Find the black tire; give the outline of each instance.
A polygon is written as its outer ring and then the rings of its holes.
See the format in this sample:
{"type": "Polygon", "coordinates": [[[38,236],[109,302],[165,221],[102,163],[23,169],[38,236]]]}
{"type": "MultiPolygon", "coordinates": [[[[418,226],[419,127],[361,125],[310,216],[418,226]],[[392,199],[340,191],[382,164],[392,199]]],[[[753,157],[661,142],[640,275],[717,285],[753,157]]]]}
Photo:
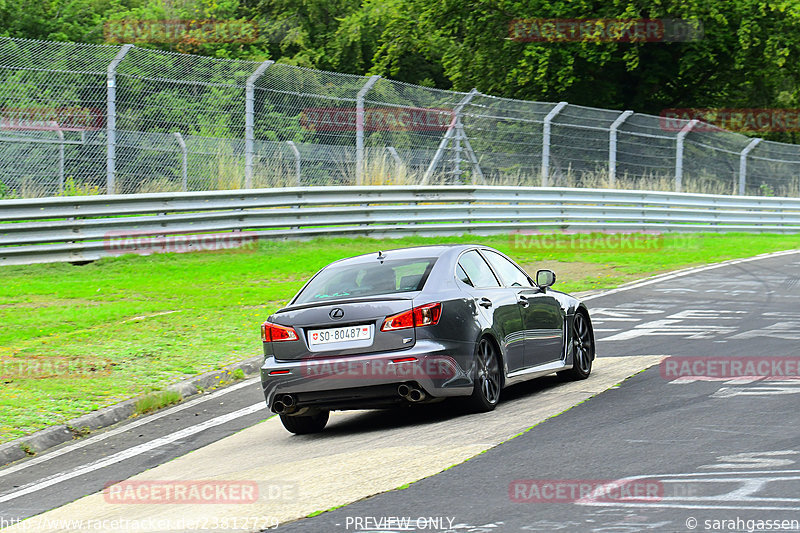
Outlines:
{"type": "Polygon", "coordinates": [[[492,410],[498,405],[502,383],[502,373],[499,355],[497,349],[492,341],[484,336],[479,342],[476,348],[476,359],[474,385],[473,393],[468,399],[467,404],[472,412],[487,412],[492,410]]]}
{"type": "Polygon", "coordinates": [[[591,373],[593,360],[595,355],[595,347],[592,329],[587,315],[584,312],[580,311],[575,314],[572,325],[572,329],[569,342],[572,343],[573,363],[573,369],[560,372],[557,374],[564,379],[572,381],[587,379],[591,373]]]}
{"type": "Polygon", "coordinates": [[[292,416],[280,414],[281,421],[285,428],[292,433],[299,435],[317,433],[322,431],[326,425],[329,418],[329,411],[323,410],[311,415],[292,416]]]}

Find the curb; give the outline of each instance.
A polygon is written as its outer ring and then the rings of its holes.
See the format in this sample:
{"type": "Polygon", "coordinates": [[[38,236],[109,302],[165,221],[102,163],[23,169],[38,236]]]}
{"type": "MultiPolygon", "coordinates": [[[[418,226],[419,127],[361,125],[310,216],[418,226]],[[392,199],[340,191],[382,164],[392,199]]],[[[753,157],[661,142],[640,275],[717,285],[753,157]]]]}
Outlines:
{"type": "MultiPolygon", "coordinates": [[[[127,400],[68,421],[63,424],[46,428],[37,432],[0,445],[0,467],[30,456],[25,450],[39,453],[68,441],[80,438],[85,427],[93,431],[111,426],[132,417],[139,397],[127,400]]],[[[219,370],[208,372],[168,386],[163,390],[179,392],[181,400],[219,387],[219,381],[240,369],[248,376],[258,373],[264,356],[257,356],[246,360],[228,365],[219,370]]],[[[233,383],[226,382],[226,386],[233,383]]]]}

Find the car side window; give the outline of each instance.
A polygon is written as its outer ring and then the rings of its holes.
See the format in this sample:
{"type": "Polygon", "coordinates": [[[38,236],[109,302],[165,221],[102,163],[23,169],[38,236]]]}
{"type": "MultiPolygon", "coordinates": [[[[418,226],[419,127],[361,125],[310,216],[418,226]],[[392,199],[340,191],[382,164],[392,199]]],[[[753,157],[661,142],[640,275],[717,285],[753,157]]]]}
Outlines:
{"type": "Polygon", "coordinates": [[[464,281],[477,288],[500,287],[499,283],[489,266],[480,254],[475,249],[462,254],[458,264],[471,282],[464,281]]]}
{"type": "Polygon", "coordinates": [[[469,277],[466,273],[463,268],[460,264],[458,264],[456,269],[456,273],[459,280],[466,284],[473,286],[473,284],[469,277]]]}
{"type": "Polygon", "coordinates": [[[495,252],[488,250],[483,250],[483,252],[492,266],[499,275],[506,287],[532,287],[530,280],[526,274],[512,262],[503,256],[495,252]]]}

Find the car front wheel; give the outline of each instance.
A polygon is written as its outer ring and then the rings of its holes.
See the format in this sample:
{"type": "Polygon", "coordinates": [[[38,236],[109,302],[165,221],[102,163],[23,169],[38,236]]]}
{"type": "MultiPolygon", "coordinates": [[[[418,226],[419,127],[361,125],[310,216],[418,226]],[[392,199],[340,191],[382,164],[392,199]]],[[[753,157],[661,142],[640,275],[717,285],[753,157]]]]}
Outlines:
{"type": "Polygon", "coordinates": [[[567,380],[580,380],[588,378],[592,369],[592,362],[595,354],[594,341],[588,317],[582,312],[577,312],[573,319],[571,339],[573,355],[573,368],[565,371],[559,372],[558,375],[567,380]]]}

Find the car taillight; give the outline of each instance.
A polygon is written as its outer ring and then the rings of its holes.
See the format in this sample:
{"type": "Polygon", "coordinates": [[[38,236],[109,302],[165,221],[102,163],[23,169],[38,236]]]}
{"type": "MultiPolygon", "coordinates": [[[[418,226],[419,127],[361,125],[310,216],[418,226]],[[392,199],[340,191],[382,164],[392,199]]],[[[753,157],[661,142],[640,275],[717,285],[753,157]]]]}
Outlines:
{"type": "Polygon", "coordinates": [[[397,314],[386,318],[381,328],[381,331],[390,331],[437,324],[441,315],[441,303],[434,303],[416,307],[408,311],[397,314]]]}
{"type": "Polygon", "coordinates": [[[292,327],[287,327],[268,322],[264,322],[261,326],[261,331],[262,341],[267,342],[291,341],[298,340],[298,335],[292,327]]]}

